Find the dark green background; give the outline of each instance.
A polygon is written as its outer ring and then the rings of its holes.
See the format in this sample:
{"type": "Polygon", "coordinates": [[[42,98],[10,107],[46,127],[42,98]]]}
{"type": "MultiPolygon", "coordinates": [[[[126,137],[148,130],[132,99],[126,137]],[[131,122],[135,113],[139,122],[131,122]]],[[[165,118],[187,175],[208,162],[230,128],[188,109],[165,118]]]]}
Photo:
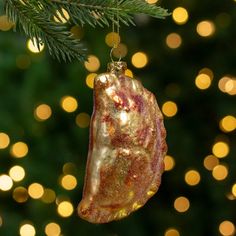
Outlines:
{"type": "MultiPolygon", "coordinates": [[[[236,75],[236,2],[229,0],[202,1],[194,0],[162,0],[161,5],[171,11],[178,6],[183,6],[188,10],[190,17],[188,22],[183,26],[176,25],[170,16],[165,20],[149,19],[146,24],[137,24],[137,27],[121,27],[122,41],[128,46],[128,54],[125,59],[129,67],[145,86],[155,94],[160,105],[169,100],[174,100],[178,106],[177,116],[164,120],[167,132],[168,153],[175,158],[176,166],[172,171],[164,173],[160,190],[142,209],[120,221],[102,225],[94,225],[81,220],[75,212],[73,216],[65,219],[57,215],[55,203],[47,204],[31,199],[23,204],[16,203],[12,197],[12,191],[0,192],[0,214],[3,219],[3,225],[0,229],[0,236],[18,236],[19,225],[25,220],[30,220],[35,226],[37,235],[44,235],[44,227],[49,222],[54,221],[60,224],[64,236],[84,235],[119,236],[131,235],[140,236],[162,236],[167,228],[174,227],[179,230],[181,236],[219,236],[218,226],[224,219],[236,223],[236,202],[227,199],[225,195],[231,191],[231,187],[236,181],[236,142],[235,131],[226,135],[230,142],[230,153],[222,162],[228,165],[230,175],[223,181],[216,181],[203,165],[203,160],[211,151],[215,138],[223,133],[219,128],[219,120],[227,114],[236,115],[236,97],[221,93],[218,88],[218,80],[226,74],[236,75]],[[204,67],[208,67],[215,73],[211,87],[205,91],[198,90],[194,83],[196,75],[204,67]],[[214,21],[216,25],[216,32],[212,37],[202,38],[196,32],[197,23],[206,19],[214,21]],[[131,56],[138,51],[145,51],[149,58],[149,64],[143,69],[135,69],[131,63],[131,56]],[[201,181],[199,185],[190,188],[184,181],[184,173],[190,168],[197,169],[201,175],[201,181]],[[166,36],[172,32],[178,32],[182,37],[183,42],[180,48],[173,50],[168,48],[165,43],[166,36]],[[173,206],[174,200],[181,195],[186,196],[190,201],[190,209],[185,213],[178,213],[173,206]],[[230,19],[229,24],[223,27],[216,20],[220,13],[227,13],[230,19]],[[165,89],[173,83],[179,87],[179,93],[165,89]]],[[[49,56],[46,51],[39,55],[33,55],[26,48],[26,37],[18,32],[0,32],[0,132],[6,132],[10,137],[12,143],[22,140],[29,145],[28,157],[18,160],[11,157],[8,149],[0,151],[0,173],[7,173],[10,167],[17,164],[22,165],[26,171],[26,177],[22,182],[15,184],[13,188],[20,185],[26,187],[33,182],[39,182],[45,187],[53,188],[57,194],[69,196],[75,208],[81,199],[88,144],[88,129],[82,129],[75,125],[75,117],[80,112],[92,113],[92,90],[85,85],[85,78],[88,73],[82,64],[75,61],[71,63],[60,63],[49,56]],[[67,162],[73,162],[77,165],[76,175],[79,187],[72,191],[65,191],[58,183],[58,178],[62,173],[62,167],[67,162]],[[35,107],[42,102],[52,106],[53,116],[45,122],[36,122],[33,115],[35,107]],[[66,113],[61,108],[59,102],[63,95],[72,95],[78,99],[79,109],[73,114],[66,113]],[[16,67],[16,58],[21,54],[30,55],[31,63],[28,69],[22,70],[16,67]]],[[[85,27],[83,40],[89,49],[89,53],[96,55],[100,59],[101,65],[99,72],[106,72],[106,65],[109,60],[109,50],[104,41],[105,36],[111,29],[85,27]]]]}

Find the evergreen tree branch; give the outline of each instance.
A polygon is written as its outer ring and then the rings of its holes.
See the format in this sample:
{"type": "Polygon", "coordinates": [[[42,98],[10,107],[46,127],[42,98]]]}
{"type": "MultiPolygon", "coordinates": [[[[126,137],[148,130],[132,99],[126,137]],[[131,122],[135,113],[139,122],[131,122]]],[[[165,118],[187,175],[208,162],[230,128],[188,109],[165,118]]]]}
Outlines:
{"type": "Polygon", "coordinates": [[[65,0],[5,0],[5,4],[6,12],[10,20],[17,24],[30,38],[35,40],[39,48],[40,43],[45,43],[52,55],[59,59],[61,58],[66,61],[68,59],[70,60],[75,58],[84,61],[86,57],[85,54],[85,50],[79,40],[73,38],[72,35],[65,25],[54,21],[55,16],[59,21],[63,20],[58,16],[58,11],[62,17],[66,19],[66,17],[63,12],[63,9],[67,11],[70,17],[70,23],[83,26],[83,25],[88,24],[94,27],[97,25],[102,26],[109,26],[111,22],[117,24],[122,23],[126,25],[134,24],[133,15],[141,13],[154,17],[163,19],[170,14],[164,9],[153,4],[149,4],[144,0],[65,0]]]}
{"type": "Polygon", "coordinates": [[[72,34],[68,31],[64,25],[56,23],[50,19],[51,16],[39,5],[33,4],[30,2],[22,0],[22,4],[19,0],[7,0],[5,7],[7,15],[11,21],[15,22],[20,29],[34,41],[35,41],[39,49],[39,44],[45,43],[49,50],[49,53],[54,56],[55,56],[59,61],[61,57],[64,61],[68,60],[77,59],[81,61],[84,61],[86,57],[85,54],[85,50],[82,46],[80,42],[72,37],[72,34]]]}

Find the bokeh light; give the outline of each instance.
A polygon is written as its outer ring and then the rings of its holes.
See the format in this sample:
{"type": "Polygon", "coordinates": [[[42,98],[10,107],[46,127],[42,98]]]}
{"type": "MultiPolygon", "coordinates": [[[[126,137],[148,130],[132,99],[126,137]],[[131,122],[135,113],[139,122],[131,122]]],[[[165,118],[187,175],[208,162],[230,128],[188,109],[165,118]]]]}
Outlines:
{"type": "Polygon", "coordinates": [[[28,188],[28,193],[30,197],[34,199],[38,199],[42,197],[44,193],[44,189],[42,185],[38,183],[32,183],[28,188]]]}
{"type": "Polygon", "coordinates": [[[57,10],[55,15],[54,18],[55,22],[65,24],[63,23],[67,23],[69,21],[70,17],[67,11],[63,8],[59,11],[60,10],[57,10]]]}
{"type": "Polygon", "coordinates": [[[74,210],[73,205],[72,206],[71,202],[67,201],[61,201],[63,202],[59,203],[57,210],[58,214],[63,217],[67,217],[71,216],[74,210]]]}
{"type": "Polygon", "coordinates": [[[12,179],[13,181],[18,182],[24,179],[25,175],[25,171],[23,167],[16,165],[12,167],[9,171],[9,175],[12,179]]]}
{"type": "Polygon", "coordinates": [[[53,222],[48,223],[45,227],[45,234],[48,236],[60,236],[61,232],[61,228],[60,227],[57,223],[53,222]]]}
{"type": "Polygon", "coordinates": [[[5,133],[1,132],[0,135],[0,149],[4,149],[7,148],[10,143],[10,139],[8,135],[5,133]]]}
{"type": "Polygon", "coordinates": [[[186,23],[187,22],[189,17],[188,12],[185,8],[181,7],[176,7],[178,8],[175,8],[172,14],[172,17],[175,23],[179,24],[177,25],[182,25],[186,23]]]}
{"type": "Polygon", "coordinates": [[[7,175],[6,174],[2,174],[1,176],[0,174],[0,190],[4,191],[8,191],[12,188],[13,184],[13,182],[11,178],[7,175]]]}
{"type": "Polygon", "coordinates": [[[37,44],[37,42],[35,38],[31,39],[30,38],[27,42],[27,47],[30,52],[38,54],[36,53],[38,53],[42,52],[44,48],[44,44],[42,43],[37,44]]]}
{"type": "Polygon", "coordinates": [[[212,171],[214,167],[218,165],[219,163],[219,159],[213,155],[209,155],[205,157],[204,160],[204,166],[207,170],[212,171]]]}
{"type": "Polygon", "coordinates": [[[55,191],[51,189],[47,188],[45,188],[43,192],[43,194],[41,198],[42,202],[47,203],[45,204],[49,204],[55,201],[56,197],[55,191]]]}
{"type": "Polygon", "coordinates": [[[220,142],[216,142],[213,146],[212,148],[212,152],[216,157],[220,158],[223,158],[227,156],[229,153],[229,145],[226,143],[222,141],[218,141],[220,142]]]}
{"type": "Polygon", "coordinates": [[[84,64],[86,69],[90,72],[96,72],[100,67],[100,63],[99,59],[95,56],[94,55],[90,55],[89,54],[88,59],[84,64]]]}
{"type": "Polygon", "coordinates": [[[46,104],[39,104],[41,105],[37,106],[34,112],[34,116],[36,120],[40,121],[44,121],[50,118],[52,114],[52,111],[50,106],[46,104]]]}
{"type": "Polygon", "coordinates": [[[86,84],[89,88],[93,89],[94,87],[94,80],[97,75],[96,73],[91,73],[87,75],[86,80],[86,84]]]}
{"type": "Polygon", "coordinates": [[[13,157],[17,158],[21,158],[25,157],[28,153],[28,147],[26,143],[22,142],[18,142],[16,143],[11,146],[10,153],[13,157]]]}
{"type": "Polygon", "coordinates": [[[29,68],[29,67],[31,64],[31,60],[30,56],[25,54],[26,55],[20,55],[16,57],[16,66],[20,69],[24,70],[28,68],[29,68]]]}
{"type": "Polygon", "coordinates": [[[126,56],[128,52],[128,49],[126,45],[122,43],[119,43],[117,47],[113,49],[113,56],[115,56],[115,57],[120,59],[126,56]]]}
{"type": "Polygon", "coordinates": [[[180,236],[180,234],[178,230],[174,228],[170,228],[166,230],[164,236],[180,236]]]}
{"type": "Polygon", "coordinates": [[[185,175],[185,181],[188,185],[193,186],[197,185],[198,184],[199,184],[201,178],[199,172],[195,170],[190,170],[186,172],[185,175]]]}
{"type": "Polygon", "coordinates": [[[182,42],[182,39],[180,35],[176,33],[171,33],[167,35],[166,39],[166,43],[169,48],[174,49],[175,49],[181,46],[182,42]]]}
{"type": "Polygon", "coordinates": [[[0,18],[0,30],[3,31],[9,31],[14,25],[15,24],[11,22],[6,15],[1,15],[0,18]]]}
{"type": "Polygon", "coordinates": [[[111,32],[107,34],[105,38],[105,40],[106,44],[110,47],[117,47],[120,42],[121,41],[120,36],[118,33],[114,32],[111,32]]]}
{"type": "Polygon", "coordinates": [[[23,187],[19,186],[20,187],[16,187],[13,192],[13,198],[16,202],[21,203],[23,203],[27,201],[29,197],[27,189],[23,187]]]}
{"type": "Polygon", "coordinates": [[[89,126],[90,122],[90,116],[86,113],[81,113],[77,115],[76,118],[76,124],[81,128],[87,128],[89,126]]]}
{"type": "Polygon", "coordinates": [[[75,164],[71,162],[68,162],[64,164],[63,167],[63,172],[65,175],[68,174],[75,174],[76,172],[76,165],[75,164]]]}
{"type": "Polygon", "coordinates": [[[62,177],[61,180],[61,184],[64,189],[69,190],[74,190],[72,189],[76,188],[77,184],[77,182],[76,178],[72,175],[66,175],[62,177]]]}
{"type": "Polygon", "coordinates": [[[181,213],[182,213],[186,212],[189,208],[190,207],[190,203],[188,199],[186,197],[182,196],[181,196],[177,198],[176,198],[174,202],[174,206],[175,210],[181,213]]]}
{"type": "Polygon", "coordinates": [[[212,174],[215,179],[219,181],[221,181],[225,179],[228,175],[228,168],[224,165],[220,164],[218,165],[213,168],[212,174]]]}
{"type": "Polygon", "coordinates": [[[214,34],[215,30],[215,26],[213,22],[212,21],[208,21],[209,20],[205,21],[202,21],[197,24],[197,28],[196,29],[198,34],[203,37],[208,37],[214,34]]]}
{"type": "Polygon", "coordinates": [[[138,52],[136,53],[132,56],[131,61],[134,67],[138,68],[142,68],[146,66],[148,62],[148,58],[146,54],[143,52],[138,52]]]}
{"type": "Polygon", "coordinates": [[[20,234],[20,236],[34,236],[36,235],[36,231],[33,225],[28,223],[27,224],[23,224],[20,228],[19,232],[20,234]]]}
{"type": "Polygon", "coordinates": [[[78,103],[76,99],[74,97],[70,96],[66,96],[62,97],[62,98],[60,102],[61,106],[63,109],[64,110],[69,113],[76,111],[76,110],[78,107],[78,103]]]}
{"type": "Polygon", "coordinates": [[[166,155],[164,158],[164,165],[165,171],[169,171],[173,169],[175,165],[175,161],[173,157],[169,155],[166,155]]]}
{"type": "Polygon", "coordinates": [[[234,116],[228,115],[224,117],[223,117],[220,122],[219,124],[220,128],[223,132],[231,132],[235,130],[236,128],[236,118],[234,116]]]}
{"type": "Polygon", "coordinates": [[[230,221],[226,220],[226,221],[221,222],[219,226],[219,229],[220,233],[224,236],[230,236],[234,235],[235,231],[235,225],[230,221]]]}
{"type": "Polygon", "coordinates": [[[232,193],[235,198],[236,196],[236,182],[234,185],[233,183],[232,189],[232,193]]]}
{"type": "Polygon", "coordinates": [[[196,77],[195,82],[196,87],[202,90],[208,89],[210,87],[211,83],[211,79],[209,75],[205,74],[201,73],[203,74],[200,74],[196,77]]]}
{"type": "Polygon", "coordinates": [[[146,2],[150,4],[154,4],[158,2],[158,0],[145,0],[146,2]]]}
{"type": "Polygon", "coordinates": [[[162,107],[162,111],[165,116],[168,117],[172,117],[176,115],[178,110],[177,105],[175,102],[171,101],[168,101],[164,103],[162,107]]]}

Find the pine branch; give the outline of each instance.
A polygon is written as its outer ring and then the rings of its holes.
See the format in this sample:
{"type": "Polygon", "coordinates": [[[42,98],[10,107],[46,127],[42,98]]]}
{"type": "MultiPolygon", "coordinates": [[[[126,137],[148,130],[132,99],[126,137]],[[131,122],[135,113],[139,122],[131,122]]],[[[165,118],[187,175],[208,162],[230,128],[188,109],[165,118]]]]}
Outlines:
{"type": "Polygon", "coordinates": [[[10,20],[16,23],[31,39],[35,38],[38,48],[40,43],[45,43],[49,50],[50,54],[54,55],[57,59],[70,60],[75,58],[82,61],[85,60],[85,50],[80,42],[72,37],[71,33],[67,29],[65,25],[56,22],[52,17],[56,17],[61,20],[57,15],[56,12],[60,12],[61,16],[66,19],[62,9],[66,10],[70,17],[70,23],[83,26],[83,25],[88,24],[93,27],[100,26],[109,26],[111,22],[118,24],[122,23],[126,25],[134,24],[133,15],[141,13],[146,14],[153,17],[162,19],[169,15],[166,10],[153,4],[149,4],[144,0],[64,0],[6,0],[5,6],[7,15],[9,16],[10,20]]]}
{"type": "Polygon", "coordinates": [[[35,40],[38,47],[38,49],[40,44],[45,43],[49,50],[49,53],[54,56],[55,56],[59,61],[61,57],[64,61],[68,60],[70,61],[75,58],[81,61],[84,61],[86,57],[85,54],[85,50],[82,46],[80,42],[72,37],[72,34],[68,31],[64,25],[56,23],[49,18],[51,17],[38,3],[38,5],[27,2],[24,4],[16,0],[7,0],[5,7],[8,16],[10,20],[16,23],[24,33],[30,37],[34,42],[35,40]]]}

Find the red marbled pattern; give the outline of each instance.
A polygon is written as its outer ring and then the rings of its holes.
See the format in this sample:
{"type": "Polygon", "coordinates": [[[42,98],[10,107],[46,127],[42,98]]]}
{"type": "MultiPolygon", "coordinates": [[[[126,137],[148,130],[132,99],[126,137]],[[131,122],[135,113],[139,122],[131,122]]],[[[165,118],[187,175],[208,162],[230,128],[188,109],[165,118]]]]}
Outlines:
{"type": "Polygon", "coordinates": [[[157,191],[161,181],[161,177],[163,170],[163,159],[166,153],[167,148],[165,140],[166,133],[163,123],[163,118],[155,98],[153,94],[144,88],[140,82],[125,76],[121,73],[105,73],[96,77],[94,91],[94,111],[92,117],[90,131],[90,141],[83,197],[78,207],[78,212],[81,218],[93,223],[105,223],[123,218],[144,205],[151,196],[157,191]]]}

